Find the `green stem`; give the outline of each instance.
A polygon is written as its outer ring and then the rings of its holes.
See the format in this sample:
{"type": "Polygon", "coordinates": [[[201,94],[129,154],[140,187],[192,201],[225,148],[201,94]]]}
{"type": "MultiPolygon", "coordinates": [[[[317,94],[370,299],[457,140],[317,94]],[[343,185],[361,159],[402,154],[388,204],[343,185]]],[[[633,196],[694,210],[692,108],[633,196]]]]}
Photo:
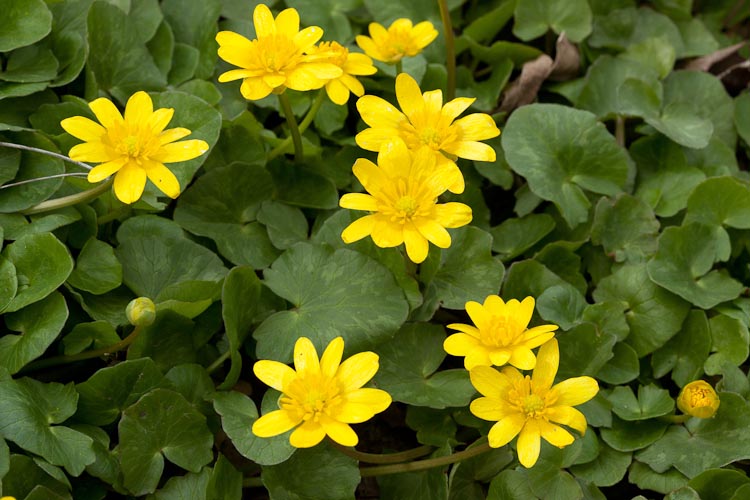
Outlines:
{"type": "Polygon", "coordinates": [[[477,456],[493,449],[485,442],[476,446],[454,454],[424,460],[405,463],[360,468],[361,477],[368,477],[424,470],[451,464],[477,456]]]}
{"type": "Polygon", "coordinates": [[[34,147],[12,143],[4,142],[0,142],[0,146],[10,148],[34,152],[37,153],[53,157],[64,161],[81,167],[87,170],[94,168],[84,163],[73,160],[67,156],[61,154],[46,150],[34,147]]]}
{"type": "MultiPolygon", "coordinates": [[[[299,125],[299,130],[300,134],[304,133],[313,121],[319,110],[324,100],[325,90],[321,89],[316,98],[313,102],[310,109],[302,121],[299,125]]],[[[269,161],[275,158],[284,152],[288,146],[292,143],[292,137],[288,137],[269,153],[267,160],[269,161]]]]}
{"type": "Polygon", "coordinates": [[[207,368],[207,373],[211,374],[219,368],[225,361],[231,357],[231,351],[227,350],[221,355],[207,368]]]}
{"type": "Polygon", "coordinates": [[[395,64],[396,74],[396,76],[403,72],[403,67],[402,60],[398,60],[395,64]]]}
{"type": "Polygon", "coordinates": [[[264,485],[260,477],[249,477],[251,478],[247,478],[243,479],[242,486],[244,488],[257,488],[264,487],[264,485]]]}
{"type": "Polygon", "coordinates": [[[131,210],[131,205],[126,205],[111,211],[101,216],[97,217],[97,224],[102,225],[117,219],[122,216],[128,214],[131,210]]]}
{"type": "Polygon", "coordinates": [[[287,121],[294,146],[295,154],[295,161],[300,163],[303,159],[303,149],[300,131],[290,103],[286,93],[278,94],[279,101],[287,121]]]}
{"type": "Polygon", "coordinates": [[[38,178],[34,178],[7,184],[0,186],[0,189],[5,189],[35,182],[39,182],[52,179],[70,177],[76,177],[87,176],[88,174],[84,172],[71,172],[67,173],[51,175],[38,178]]]}
{"type": "Polygon", "coordinates": [[[344,454],[361,462],[376,464],[391,464],[405,462],[421,457],[428,454],[434,450],[434,447],[426,445],[400,452],[384,454],[375,454],[362,452],[338,444],[332,441],[335,447],[344,454]]]}
{"type": "Polygon", "coordinates": [[[620,146],[624,148],[625,146],[625,118],[621,116],[617,116],[615,122],[615,135],[616,143],[620,146]]]}
{"type": "Polygon", "coordinates": [[[668,423],[675,424],[681,424],[689,420],[692,416],[684,414],[686,415],[663,415],[658,417],[658,420],[668,423]]]}
{"type": "Polygon", "coordinates": [[[42,369],[83,360],[95,358],[115,353],[123,350],[132,344],[141,332],[142,327],[136,326],[130,334],[119,342],[103,348],[87,351],[72,355],[62,355],[44,359],[31,363],[24,368],[22,372],[34,371],[42,369]]]}
{"type": "Polygon", "coordinates": [[[447,0],[438,0],[444,31],[446,46],[447,89],[446,96],[446,102],[455,98],[456,80],[456,67],[455,44],[451,18],[447,3],[447,0]]]}
{"type": "Polygon", "coordinates": [[[29,215],[56,210],[64,207],[71,206],[88,201],[97,197],[108,190],[114,181],[114,176],[107,181],[94,187],[94,188],[64,197],[45,201],[25,210],[21,211],[22,214],[29,215]]]}

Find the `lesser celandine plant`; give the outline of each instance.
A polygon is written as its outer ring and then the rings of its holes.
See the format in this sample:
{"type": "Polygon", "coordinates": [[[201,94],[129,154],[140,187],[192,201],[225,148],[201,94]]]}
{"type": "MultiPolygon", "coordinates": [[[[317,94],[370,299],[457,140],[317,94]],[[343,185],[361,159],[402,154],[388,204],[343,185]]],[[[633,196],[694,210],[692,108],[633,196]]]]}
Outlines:
{"type": "Polygon", "coordinates": [[[195,0],[144,2],[4,0],[0,47],[0,493],[1,499],[240,498],[525,500],[531,498],[746,498],[750,441],[748,250],[750,104],[742,43],[750,13],[737,2],[468,1],[258,2],[195,0]]]}

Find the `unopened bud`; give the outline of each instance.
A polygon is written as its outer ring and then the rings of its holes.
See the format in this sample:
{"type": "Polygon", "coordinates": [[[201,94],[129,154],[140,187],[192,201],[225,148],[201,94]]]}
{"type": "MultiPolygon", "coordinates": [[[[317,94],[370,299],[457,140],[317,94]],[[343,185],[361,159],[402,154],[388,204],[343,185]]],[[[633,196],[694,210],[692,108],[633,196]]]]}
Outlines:
{"type": "Polygon", "coordinates": [[[712,386],[703,380],[697,380],[687,384],[680,393],[677,399],[677,405],[680,411],[688,415],[699,418],[709,418],[713,416],[719,408],[720,402],[719,397],[712,386]]]}
{"type": "Polygon", "coordinates": [[[140,297],[131,301],[126,308],[126,315],[129,322],[135,326],[149,326],[154,322],[156,314],[156,307],[152,300],[146,297],[140,297]]]}

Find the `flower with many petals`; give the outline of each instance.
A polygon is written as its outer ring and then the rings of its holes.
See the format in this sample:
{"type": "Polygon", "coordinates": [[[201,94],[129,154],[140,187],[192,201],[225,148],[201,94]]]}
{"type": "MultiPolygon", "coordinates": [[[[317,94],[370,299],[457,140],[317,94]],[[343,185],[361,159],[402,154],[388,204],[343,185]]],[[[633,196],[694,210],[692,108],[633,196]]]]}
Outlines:
{"type": "Polygon", "coordinates": [[[198,157],[210,148],[204,140],[190,140],[175,142],[189,135],[191,131],[185,128],[165,129],[174,114],[174,108],[153,109],[152,100],[146,92],[140,91],[131,96],[126,105],[124,117],[110,100],[101,97],[88,104],[100,123],[81,116],[70,117],[61,121],[62,128],[73,136],[86,142],[75,146],[68,152],[71,159],[78,161],[102,163],[88,172],[88,181],[95,184],[115,173],[114,192],[119,200],[130,205],[141,197],[148,177],[168,197],[175,198],[181,193],[179,183],[175,176],[164,164],[189,160],[198,157]]]}
{"type": "Polygon", "coordinates": [[[679,410],[685,414],[699,418],[712,418],[720,406],[720,401],[719,397],[712,386],[705,381],[701,380],[697,380],[689,383],[682,389],[677,399],[677,405],[679,410]]]}
{"type": "Polygon", "coordinates": [[[351,52],[345,47],[335,42],[322,42],[307,52],[311,55],[322,54],[328,54],[327,62],[334,64],[342,69],[343,75],[328,81],[325,85],[326,92],[333,103],[343,106],[349,100],[350,92],[359,97],[364,94],[364,86],[357,80],[356,76],[372,75],[377,71],[370,58],[364,54],[351,52]]]}
{"type": "Polygon", "coordinates": [[[312,49],[324,33],[321,28],[314,26],[299,30],[299,14],[294,8],[282,10],[275,19],[267,6],[259,3],[254,10],[253,19],[257,38],[252,41],[232,31],[221,31],[215,37],[219,45],[218,54],[224,60],[240,68],[227,71],[219,76],[219,83],[242,79],[241,93],[248,100],[262,99],[272,92],[280,93],[287,87],[295,90],[304,91],[323,87],[328,81],[342,76],[342,69],[338,66],[326,61],[328,54],[308,55],[307,51],[312,49]]]}
{"type": "Polygon", "coordinates": [[[357,107],[364,122],[371,127],[357,134],[355,138],[357,144],[365,150],[379,151],[385,143],[396,137],[401,138],[411,150],[426,148],[433,152],[439,165],[447,165],[455,169],[454,182],[448,187],[452,193],[461,193],[464,188],[463,176],[453,161],[458,157],[480,161],[495,161],[496,155],[492,147],[479,141],[496,137],[501,133],[491,117],[484,113],[473,113],[457,120],[455,119],[474,102],[475,98],[456,98],[443,105],[441,89],[422,93],[416,81],[405,72],[396,77],[396,95],[401,111],[380,97],[366,95],[357,100],[357,107]]]}
{"type": "Polygon", "coordinates": [[[441,248],[448,248],[452,240],[446,228],[455,228],[468,224],[472,218],[471,208],[466,205],[454,202],[442,204],[437,203],[438,196],[445,192],[453,177],[450,169],[436,167],[434,155],[423,149],[414,153],[410,152],[402,141],[396,140],[385,145],[378,155],[378,166],[366,159],[358,159],[353,166],[353,173],[369,193],[347,193],[340,199],[340,206],[344,208],[374,212],[353,222],[341,233],[344,243],[350,243],[371,235],[374,243],[381,248],[393,247],[405,243],[408,257],[416,264],[425,260],[430,242],[441,248]]]}
{"type": "Polygon", "coordinates": [[[294,369],[278,361],[262,360],[255,363],[253,371],[261,381],[282,393],[278,403],[280,409],[263,415],[252,425],[252,432],[259,437],[271,437],[295,429],[290,436],[291,445],[298,448],[308,448],[316,445],[327,435],[336,442],[344,446],[356,446],[359,438],[349,424],[364,422],[387,408],[392,400],[388,393],[379,389],[362,387],[374,376],[379,367],[377,354],[370,352],[359,353],[341,362],[345,343],[340,336],[330,342],[320,359],[311,341],[301,336],[294,346],[294,369]]]}
{"type": "Polygon", "coordinates": [[[557,326],[549,324],[526,329],[532,316],[535,304],[533,297],[527,297],[521,302],[513,298],[506,303],[498,295],[490,295],[485,299],[484,304],[472,301],[466,303],[465,308],[475,326],[456,323],[447,326],[460,332],[450,335],[444,342],[444,348],[447,353],[457,356],[465,356],[464,365],[468,371],[479,365],[498,366],[509,364],[523,370],[533,369],[536,362],[532,349],[542,345],[553,337],[557,326]]]}
{"type": "Polygon", "coordinates": [[[559,353],[557,341],[552,339],[540,348],[537,363],[531,376],[521,374],[517,369],[507,366],[500,371],[488,366],[477,366],[470,371],[470,378],[473,385],[483,396],[471,402],[470,411],[479,418],[497,422],[491,428],[488,435],[489,445],[495,448],[503,446],[518,435],[517,450],[520,463],[528,468],[536,464],[540,451],[540,437],[560,449],[574,442],[574,437],[558,423],[578,431],[582,435],[586,432],[587,423],[584,414],[572,407],[593,399],[599,389],[596,380],[587,376],[572,378],[553,385],[559,363],[559,353]]]}
{"type": "Polygon", "coordinates": [[[376,60],[391,64],[397,63],[404,57],[417,55],[438,36],[438,32],[430,21],[423,21],[414,26],[411,20],[402,18],[394,21],[387,29],[383,26],[373,22],[368,26],[370,37],[362,35],[356,36],[356,42],[366,54],[376,60]]]}

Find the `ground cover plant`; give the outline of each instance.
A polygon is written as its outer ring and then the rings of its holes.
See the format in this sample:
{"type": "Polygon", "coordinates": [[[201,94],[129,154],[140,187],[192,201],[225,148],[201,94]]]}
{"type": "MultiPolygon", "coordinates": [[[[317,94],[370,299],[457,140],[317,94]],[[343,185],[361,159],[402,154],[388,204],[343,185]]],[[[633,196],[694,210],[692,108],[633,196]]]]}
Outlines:
{"type": "Polygon", "coordinates": [[[0,490],[1,500],[198,499],[563,499],[646,498],[739,500],[750,496],[750,385],[747,360],[750,350],[750,179],[747,173],[750,137],[749,2],[730,0],[411,0],[4,0],[0,45],[0,490]]]}

